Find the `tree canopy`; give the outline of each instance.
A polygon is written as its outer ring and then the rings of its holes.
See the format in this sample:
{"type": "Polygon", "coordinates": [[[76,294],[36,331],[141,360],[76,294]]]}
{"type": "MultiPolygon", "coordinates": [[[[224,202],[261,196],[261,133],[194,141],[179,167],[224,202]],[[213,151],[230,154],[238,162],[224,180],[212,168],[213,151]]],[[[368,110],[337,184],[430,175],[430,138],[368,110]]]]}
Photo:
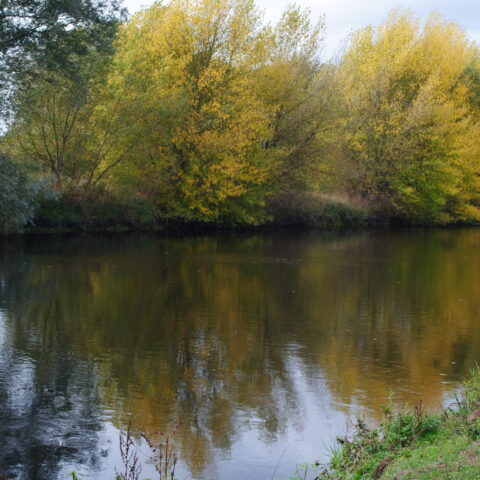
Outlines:
{"type": "Polygon", "coordinates": [[[276,24],[266,23],[252,0],[172,0],[167,3],[158,2],[123,22],[121,6],[116,2],[50,2],[37,0],[32,2],[6,2],[1,27],[5,31],[0,49],[3,72],[15,72],[13,119],[4,138],[4,152],[22,164],[36,166],[35,175],[55,177],[52,188],[62,197],[85,203],[99,196],[123,203],[147,202],[160,220],[198,221],[225,224],[260,224],[272,219],[300,217],[322,224],[316,217],[397,219],[417,223],[479,222],[480,218],[480,49],[460,26],[435,13],[422,23],[410,10],[394,9],[382,24],[355,31],[335,60],[322,60],[325,19],[312,20],[309,10],[289,5],[276,24]]]}
{"type": "Polygon", "coordinates": [[[111,50],[111,45],[118,23],[125,18],[125,12],[121,6],[121,0],[0,0],[0,79],[4,108],[6,107],[6,97],[10,98],[20,84],[30,82],[40,75],[44,75],[49,71],[60,71],[73,77],[78,77],[78,58],[85,55],[93,48],[102,51],[111,50]]]}
{"type": "Polygon", "coordinates": [[[433,13],[422,26],[410,11],[395,10],[391,12],[387,20],[375,28],[369,27],[354,34],[339,66],[338,83],[341,90],[344,112],[339,142],[342,146],[343,176],[349,190],[358,192],[386,208],[420,221],[445,222],[453,220],[480,219],[479,199],[480,185],[478,178],[480,164],[478,108],[471,100],[477,87],[468,73],[479,51],[459,26],[433,13]]]}

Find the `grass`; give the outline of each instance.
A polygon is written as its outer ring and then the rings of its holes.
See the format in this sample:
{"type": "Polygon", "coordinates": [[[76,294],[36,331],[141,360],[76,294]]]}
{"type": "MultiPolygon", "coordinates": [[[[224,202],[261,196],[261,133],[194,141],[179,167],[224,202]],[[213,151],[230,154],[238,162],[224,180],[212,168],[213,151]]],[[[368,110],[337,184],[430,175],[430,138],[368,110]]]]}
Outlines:
{"type": "Polygon", "coordinates": [[[367,225],[369,221],[367,209],[349,204],[338,200],[312,194],[290,192],[289,194],[278,195],[270,201],[267,209],[270,216],[273,220],[273,224],[281,226],[283,225],[300,227],[301,228],[320,228],[347,227],[367,225]]]}
{"type": "Polygon", "coordinates": [[[437,438],[435,444],[420,445],[415,449],[404,452],[389,467],[381,478],[391,480],[411,480],[415,479],[430,480],[444,480],[451,479],[478,480],[480,476],[480,443],[471,441],[468,437],[462,436],[458,438],[437,438]]]}
{"type": "Polygon", "coordinates": [[[334,450],[329,465],[317,476],[321,480],[480,480],[480,370],[476,368],[464,385],[463,394],[452,407],[438,413],[428,414],[421,403],[414,405],[411,409],[395,414],[389,406],[384,409],[384,419],[379,428],[371,429],[358,419],[355,425],[354,432],[350,437],[338,439],[340,446],[334,450]]]}

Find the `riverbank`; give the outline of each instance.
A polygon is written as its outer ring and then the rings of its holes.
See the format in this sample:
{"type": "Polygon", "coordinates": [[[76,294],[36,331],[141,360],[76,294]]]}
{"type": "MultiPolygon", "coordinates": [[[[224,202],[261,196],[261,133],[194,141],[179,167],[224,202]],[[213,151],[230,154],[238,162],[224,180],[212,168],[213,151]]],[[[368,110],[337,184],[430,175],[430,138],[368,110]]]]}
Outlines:
{"type": "Polygon", "coordinates": [[[478,480],[480,476],[480,370],[477,368],[465,383],[463,393],[453,405],[438,413],[432,414],[425,411],[421,402],[406,411],[394,414],[389,406],[384,409],[384,420],[380,427],[372,429],[359,420],[353,425],[353,434],[347,437],[338,439],[340,447],[334,451],[329,465],[325,471],[317,477],[322,480],[448,480],[478,480]]]}
{"type": "Polygon", "coordinates": [[[64,233],[134,231],[176,231],[195,232],[199,231],[279,229],[292,228],[305,229],[359,227],[386,222],[364,209],[339,202],[313,196],[295,195],[287,198],[278,197],[266,206],[265,221],[256,223],[233,223],[227,219],[216,222],[203,222],[167,216],[157,205],[141,199],[126,201],[109,196],[93,197],[86,201],[73,198],[67,196],[44,200],[39,206],[31,223],[26,230],[29,233],[64,233]]]}
{"type": "Polygon", "coordinates": [[[312,230],[396,226],[423,226],[434,227],[478,225],[478,222],[454,219],[447,216],[436,220],[399,214],[390,206],[370,203],[360,197],[337,193],[325,194],[310,192],[289,192],[269,197],[256,215],[242,220],[227,215],[208,221],[195,215],[193,211],[188,215],[177,215],[168,211],[164,205],[140,196],[120,196],[102,189],[89,192],[73,192],[51,195],[45,193],[27,201],[20,199],[11,199],[10,205],[4,208],[0,217],[0,235],[27,233],[57,233],[175,231],[185,233],[228,231],[312,230]]]}
{"type": "Polygon", "coordinates": [[[474,226],[471,222],[465,224],[455,223],[434,224],[415,222],[362,205],[355,205],[346,201],[318,196],[301,194],[275,198],[266,207],[265,221],[258,223],[233,223],[227,220],[216,222],[203,222],[166,216],[153,204],[143,200],[139,200],[126,202],[109,196],[92,198],[87,202],[65,197],[44,200],[37,210],[34,217],[23,232],[44,234],[53,233],[147,232],[157,231],[190,233],[228,231],[230,232],[304,230],[352,229],[375,227],[421,227],[474,226]]]}

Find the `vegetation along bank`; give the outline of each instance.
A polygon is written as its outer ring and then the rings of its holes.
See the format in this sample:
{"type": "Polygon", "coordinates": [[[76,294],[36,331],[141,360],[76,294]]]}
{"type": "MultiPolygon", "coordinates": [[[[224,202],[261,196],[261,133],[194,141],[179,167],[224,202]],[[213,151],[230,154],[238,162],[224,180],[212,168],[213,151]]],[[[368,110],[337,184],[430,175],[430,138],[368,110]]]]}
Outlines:
{"type": "Polygon", "coordinates": [[[155,227],[169,222],[243,226],[273,223],[317,226],[398,221],[411,224],[477,223],[480,217],[480,50],[461,27],[434,13],[423,23],[410,10],[394,9],[380,25],[367,27],[350,34],[345,48],[329,61],[321,55],[325,32],[325,19],[312,19],[308,10],[290,5],[276,24],[266,23],[251,0],[177,0],[158,2],[129,18],[117,0],[94,3],[83,0],[55,2],[32,0],[26,2],[6,1],[0,46],[1,103],[3,131],[0,148],[0,230],[4,233],[18,232],[35,225],[37,229],[76,230],[155,227]]]}

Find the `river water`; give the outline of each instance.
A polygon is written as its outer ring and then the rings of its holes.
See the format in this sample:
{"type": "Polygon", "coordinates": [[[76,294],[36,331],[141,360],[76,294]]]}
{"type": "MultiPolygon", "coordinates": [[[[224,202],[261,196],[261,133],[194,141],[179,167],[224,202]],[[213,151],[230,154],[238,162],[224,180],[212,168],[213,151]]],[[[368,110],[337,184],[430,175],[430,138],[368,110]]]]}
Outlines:
{"type": "Polygon", "coordinates": [[[4,472],[23,480],[66,480],[72,470],[89,480],[111,480],[120,468],[119,433],[130,425],[138,442],[138,455],[143,467],[142,478],[154,475],[147,448],[137,433],[172,432],[178,457],[177,479],[264,480],[288,478],[302,462],[325,461],[338,435],[345,435],[350,421],[358,416],[375,423],[392,393],[397,408],[422,400],[431,409],[450,403],[462,380],[480,358],[480,229],[414,230],[339,233],[287,233],[170,237],[155,235],[106,235],[9,238],[0,243],[0,465],[4,472]]]}

